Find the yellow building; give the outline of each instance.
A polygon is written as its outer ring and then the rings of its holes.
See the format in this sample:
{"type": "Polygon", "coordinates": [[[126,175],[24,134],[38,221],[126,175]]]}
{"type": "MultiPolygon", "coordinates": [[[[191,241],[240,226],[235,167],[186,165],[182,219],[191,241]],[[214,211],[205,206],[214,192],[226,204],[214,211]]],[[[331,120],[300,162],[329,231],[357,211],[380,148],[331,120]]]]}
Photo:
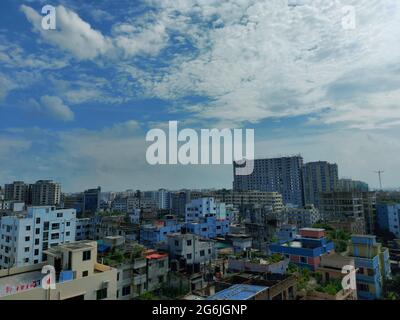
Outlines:
{"type": "Polygon", "coordinates": [[[97,263],[97,243],[94,241],[80,241],[61,245],[51,248],[45,252],[48,258],[46,263],[32,265],[23,267],[0,270],[0,300],[101,300],[105,299],[110,300],[116,299],[117,283],[117,269],[97,263]],[[42,269],[45,265],[54,267],[55,275],[55,288],[43,289],[42,283],[46,274],[42,273],[42,269]]]}

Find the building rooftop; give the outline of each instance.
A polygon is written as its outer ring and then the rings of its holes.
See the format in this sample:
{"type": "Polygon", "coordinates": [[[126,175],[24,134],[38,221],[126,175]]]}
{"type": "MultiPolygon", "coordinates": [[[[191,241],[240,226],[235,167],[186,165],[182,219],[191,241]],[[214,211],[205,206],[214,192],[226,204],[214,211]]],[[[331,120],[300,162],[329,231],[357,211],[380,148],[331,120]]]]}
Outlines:
{"type": "Polygon", "coordinates": [[[41,280],[45,275],[41,273],[41,269],[35,271],[25,272],[13,275],[2,277],[0,279],[0,297],[1,297],[13,294],[38,287],[41,285],[41,280]]]}
{"type": "Polygon", "coordinates": [[[236,284],[211,296],[206,299],[209,300],[248,300],[252,298],[259,293],[269,288],[265,286],[250,285],[246,284],[236,284]]]}
{"type": "Polygon", "coordinates": [[[44,252],[47,254],[54,255],[56,255],[61,253],[64,251],[76,251],[89,250],[96,246],[98,246],[97,245],[96,241],[88,240],[81,240],[83,241],[79,241],[70,243],[61,244],[57,246],[50,248],[44,252]]]}

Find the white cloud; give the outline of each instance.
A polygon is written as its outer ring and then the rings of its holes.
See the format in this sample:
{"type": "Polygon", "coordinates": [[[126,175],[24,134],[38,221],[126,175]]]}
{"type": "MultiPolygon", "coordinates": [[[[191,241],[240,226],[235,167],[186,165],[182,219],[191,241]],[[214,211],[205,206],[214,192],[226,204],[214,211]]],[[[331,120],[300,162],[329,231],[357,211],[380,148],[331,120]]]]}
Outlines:
{"type": "MultiPolygon", "coordinates": [[[[42,16],[29,6],[21,5],[21,10],[32,24],[35,31],[39,33],[45,40],[70,53],[79,60],[92,59],[104,56],[114,58],[119,56],[121,51],[125,57],[130,57],[141,54],[156,55],[166,45],[168,38],[165,28],[161,23],[139,27],[133,24],[126,24],[116,25],[113,31],[113,37],[105,36],[99,31],[92,28],[90,24],[82,19],[73,11],[68,9],[61,5],[56,7],[56,12],[57,30],[44,30],[41,26],[41,22],[42,16]]],[[[96,17],[105,16],[99,11],[94,13],[96,17]]]]}
{"type": "Polygon", "coordinates": [[[112,46],[110,39],[106,38],[98,31],[93,29],[88,23],[84,21],[74,12],[62,6],[58,6],[56,9],[56,14],[57,30],[44,30],[41,25],[42,16],[33,9],[25,5],[21,5],[21,9],[32,24],[36,32],[40,33],[45,40],[57,46],[61,49],[71,53],[78,59],[92,59],[107,52],[112,46]]]}
{"type": "MultiPolygon", "coordinates": [[[[321,112],[328,107],[341,114],[346,109],[349,116],[353,112],[355,124],[348,120],[347,125],[360,127],[356,118],[359,109],[363,109],[369,97],[370,87],[381,86],[380,92],[374,92],[373,100],[380,103],[368,105],[371,112],[364,113],[372,127],[376,126],[373,109],[387,120],[394,108],[399,109],[399,105],[386,97],[393,85],[400,88],[394,70],[382,83],[379,77],[374,76],[376,71],[388,72],[395,67],[400,57],[400,47],[397,40],[400,35],[400,10],[395,11],[388,6],[393,2],[388,0],[336,1],[303,1],[302,6],[291,7],[283,0],[265,1],[239,0],[235,1],[148,1],[162,12],[161,18],[178,12],[187,18],[196,17],[196,23],[190,22],[183,29],[198,50],[198,55],[179,56],[166,72],[158,77],[150,76],[148,82],[141,80],[150,92],[166,99],[177,99],[190,95],[208,96],[211,102],[196,106],[194,114],[207,119],[216,119],[233,123],[244,121],[256,122],[266,118],[295,116],[321,112]],[[330,88],[341,83],[350,74],[354,75],[351,86],[368,76],[368,86],[340,102],[331,96],[330,88]],[[341,25],[343,16],[342,7],[349,4],[355,6],[357,26],[355,30],[344,30],[341,25]],[[204,34],[198,37],[190,37],[200,28],[204,34]],[[365,70],[372,74],[361,74],[358,70],[365,70]],[[210,28],[210,23],[217,27],[210,28]]],[[[167,29],[173,29],[173,22],[165,19],[167,29]]],[[[321,117],[322,122],[331,123],[330,117],[321,117]]]]}
{"type": "Polygon", "coordinates": [[[41,97],[39,102],[33,99],[28,102],[28,110],[35,113],[39,115],[45,116],[56,120],[68,122],[74,120],[74,114],[70,108],[66,105],[64,103],[59,97],[53,96],[45,95],[41,97]]]}
{"type": "Polygon", "coordinates": [[[11,90],[12,90],[18,87],[16,83],[15,83],[11,80],[5,75],[1,73],[0,74],[0,102],[5,99],[5,98],[11,90]]]}

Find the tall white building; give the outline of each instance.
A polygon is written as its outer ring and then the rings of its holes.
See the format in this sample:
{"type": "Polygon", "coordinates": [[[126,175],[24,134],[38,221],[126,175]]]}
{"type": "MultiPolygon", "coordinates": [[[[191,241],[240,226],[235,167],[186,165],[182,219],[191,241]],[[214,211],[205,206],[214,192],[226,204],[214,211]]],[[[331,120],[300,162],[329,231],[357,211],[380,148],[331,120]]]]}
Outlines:
{"type": "Polygon", "coordinates": [[[18,267],[40,263],[47,259],[42,253],[49,248],[65,243],[75,241],[76,233],[76,209],[65,209],[57,210],[51,206],[45,206],[41,207],[29,207],[27,213],[1,217],[0,240],[0,268],[18,267]]]}
{"type": "Polygon", "coordinates": [[[226,215],[226,208],[225,203],[215,201],[214,197],[210,197],[206,198],[194,199],[190,203],[186,204],[186,222],[193,222],[199,220],[199,218],[203,218],[207,216],[214,215],[219,219],[223,219],[227,218],[226,215]]]}

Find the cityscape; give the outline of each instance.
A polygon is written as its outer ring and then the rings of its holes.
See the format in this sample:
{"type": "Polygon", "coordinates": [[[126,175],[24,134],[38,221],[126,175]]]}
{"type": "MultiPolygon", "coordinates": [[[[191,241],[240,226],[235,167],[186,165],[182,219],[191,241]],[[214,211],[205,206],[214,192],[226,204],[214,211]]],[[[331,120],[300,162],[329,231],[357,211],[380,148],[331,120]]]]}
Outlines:
{"type": "Polygon", "coordinates": [[[5,184],[0,193],[1,222],[0,227],[0,299],[158,300],[353,300],[400,299],[398,288],[400,265],[400,191],[371,190],[366,182],[339,177],[338,164],[322,161],[303,163],[303,157],[297,156],[254,160],[254,172],[246,176],[234,174],[232,189],[172,190],[161,189],[152,191],[131,190],[103,192],[104,186],[65,194],[60,183],[50,180],[40,180],[33,183],[16,181],[5,184]],[[42,290],[43,266],[54,267],[54,290],[42,290]],[[343,269],[354,272],[354,280],[342,281],[351,274],[343,269]]]}
{"type": "Polygon", "coordinates": [[[113,301],[146,310],[157,316],[238,315],[262,314],[266,306],[278,305],[279,313],[291,309],[297,315],[300,309],[282,307],[281,303],[301,305],[306,301],[344,301],[355,304],[400,300],[400,68],[400,1],[394,0],[56,0],[0,0],[0,301],[113,301]],[[261,301],[261,314],[256,310],[261,301]]]}

